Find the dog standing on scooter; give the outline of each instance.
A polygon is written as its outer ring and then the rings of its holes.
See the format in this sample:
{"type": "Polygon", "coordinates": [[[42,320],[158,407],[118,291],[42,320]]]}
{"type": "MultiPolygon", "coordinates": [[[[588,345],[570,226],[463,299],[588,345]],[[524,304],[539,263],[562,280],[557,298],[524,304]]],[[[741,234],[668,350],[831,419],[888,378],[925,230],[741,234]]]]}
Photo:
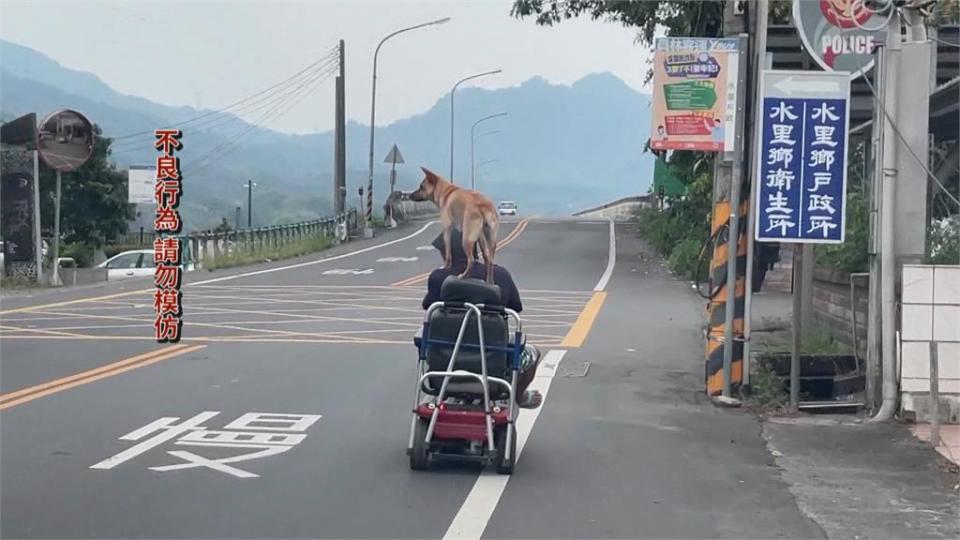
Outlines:
{"type": "Polygon", "coordinates": [[[497,212],[492,201],[479,192],[461,188],[444,179],[428,169],[421,167],[425,175],[418,189],[409,195],[409,199],[415,201],[433,201],[439,209],[443,231],[445,252],[444,256],[445,268],[450,268],[452,264],[451,247],[451,231],[453,227],[459,228],[462,233],[463,250],[467,255],[467,265],[460,278],[468,277],[474,262],[474,247],[478,242],[483,256],[486,269],[486,283],[493,283],[494,260],[496,249],[499,220],[497,212]]]}

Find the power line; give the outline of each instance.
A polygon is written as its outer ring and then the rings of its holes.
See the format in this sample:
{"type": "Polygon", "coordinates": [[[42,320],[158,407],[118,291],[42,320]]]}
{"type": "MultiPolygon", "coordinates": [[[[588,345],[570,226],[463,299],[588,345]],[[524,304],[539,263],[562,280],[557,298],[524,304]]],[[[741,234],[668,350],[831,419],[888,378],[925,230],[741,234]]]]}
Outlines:
{"type": "MultiPolygon", "coordinates": [[[[318,60],[309,65],[281,82],[275,84],[270,87],[233,103],[223,108],[207,112],[192,118],[169,124],[171,125],[180,126],[189,124],[198,120],[214,115],[224,113],[229,110],[266,93],[270,92],[286,84],[318,66],[319,65],[329,61],[331,57],[337,57],[339,50],[338,45],[330,48],[328,52],[318,60]]],[[[153,135],[154,130],[147,130],[123,135],[110,138],[116,141],[147,135],[153,135]]]]}
{"type": "Polygon", "coordinates": [[[870,90],[877,104],[889,122],[895,133],[909,153],[943,192],[950,199],[960,207],[960,201],[950,193],[946,187],[929,169],[926,164],[915,152],[910,146],[896,125],[893,119],[886,109],[873,86],[865,75],[862,78],[870,90]]]}
{"type": "Polygon", "coordinates": [[[271,122],[284,114],[306,97],[331,75],[338,70],[329,68],[327,71],[316,74],[312,77],[291,90],[269,110],[256,120],[242,130],[232,139],[220,145],[193,163],[197,167],[189,174],[198,174],[223,157],[236,149],[244,141],[244,137],[255,130],[262,130],[271,122]]]}
{"type": "Polygon", "coordinates": [[[234,150],[240,145],[246,135],[256,129],[262,129],[273,120],[281,116],[310,92],[318,83],[318,79],[322,77],[326,79],[333,71],[321,73],[293,89],[272,107],[252,123],[246,126],[230,140],[221,144],[193,163],[197,168],[190,173],[195,174],[204,170],[210,165],[234,150]],[[264,122],[264,126],[259,126],[259,122],[264,122]],[[281,112],[275,112],[282,108],[281,112]]]}
{"type": "MultiPolygon", "coordinates": [[[[202,133],[234,123],[246,121],[238,114],[251,114],[270,106],[283,97],[287,91],[298,83],[311,80],[319,73],[325,73],[333,67],[338,66],[339,58],[335,56],[324,61],[319,65],[315,64],[309,71],[303,72],[279,85],[275,85],[274,89],[270,94],[236,108],[229,113],[217,111],[205,114],[208,118],[201,121],[199,116],[193,120],[198,122],[190,128],[192,133],[202,133]]],[[[117,153],[128,153],[133,150],[141,150],[148,139],[152,138],[154,132],[150,131],[143,135],[122,142],[113,146],[112,150],[117,153]]],[[[177,126],[182,127],[184,123],[177,126]]]]}

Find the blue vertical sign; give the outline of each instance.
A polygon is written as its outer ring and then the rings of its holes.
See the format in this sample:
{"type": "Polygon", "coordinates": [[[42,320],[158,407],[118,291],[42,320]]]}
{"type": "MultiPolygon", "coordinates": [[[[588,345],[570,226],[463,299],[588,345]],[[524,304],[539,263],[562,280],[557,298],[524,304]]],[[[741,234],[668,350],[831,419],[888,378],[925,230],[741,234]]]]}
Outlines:
{"type": "Polygon", "coordinates": [[[757,241],[807,243],[843,243],[845,236],[845,209],[850,86],[848,74],[841,72],[801,72],[765,70],[762,74],[757,143],[758,175],[755,179],[756,223],[755,237],[757,241]]]}

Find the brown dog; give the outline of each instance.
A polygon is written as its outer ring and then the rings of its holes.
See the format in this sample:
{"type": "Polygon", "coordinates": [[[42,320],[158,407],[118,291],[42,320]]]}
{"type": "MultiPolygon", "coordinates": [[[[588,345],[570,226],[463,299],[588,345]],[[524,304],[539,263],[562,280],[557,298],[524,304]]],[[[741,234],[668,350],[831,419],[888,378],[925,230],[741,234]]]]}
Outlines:
{"type": "Polygon", "coordinates": [[[481,193],[461,188],[449,182],[430,170],[421,167],[425,175],[418,189],[408,196],[413,201],[432,201],[438,206],[444,231],[445,255],[445,269],[452,265],[450,238],[452,228],[457,227],[462,231],[463,249],[467,256],[467,265],[460,278],[469,276],[474,260],[474,246],[479,242],[486,268],[486,281],[493,284],[493,272],[499,222],[498,215],[493,203],[481,193]]]}

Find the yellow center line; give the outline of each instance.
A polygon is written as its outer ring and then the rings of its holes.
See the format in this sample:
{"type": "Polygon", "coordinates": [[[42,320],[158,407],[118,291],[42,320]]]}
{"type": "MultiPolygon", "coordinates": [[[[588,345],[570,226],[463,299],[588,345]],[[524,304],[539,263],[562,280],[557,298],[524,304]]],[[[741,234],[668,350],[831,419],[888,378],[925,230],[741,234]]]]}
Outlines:
{"type": "Polygon", "coordinates": [[[581,312],[577,319],[569,331],[563,339],[561,346],[571,348],[577,348],[581,346],[586,339],[607,296],[607,293],[603,291],[596,291],[581,312]]]}
{"type": "Polygon", "coordinates": [[[174,345],[165,348],[134,356],[117,362],[51,381],[5,394],[0,395],[0,411],[37,399],[122,373],[150,365],[173,357],[203,349],[207,345],[174,345]]]}
{"type": "Polygon", "coordinates": [[[131,291],[95,297],[89,297],[75,300],[39,305],[25,307],[0,311],[0,316],[2,316],[16,313],[29,312],[39,309],[55,308],[82,303],[95,302],[110,299],[130,296],[134,295],[150,293],[156,289],[145,289],[143,290],[131,291]]]}
{"type": "MultiPolygon", "coordinates": [[[[498,242],[497,247],[498,251],[504,248],[519,236],[525,229],[529,221],[529,217],[518,223],[504,239],[498,242]]],[[[396,282],[391,285],[396,287],[418,285],[420,284],[428,278],[431,272],[427,272],[422,274],[416,275],[396,282]]]]}

